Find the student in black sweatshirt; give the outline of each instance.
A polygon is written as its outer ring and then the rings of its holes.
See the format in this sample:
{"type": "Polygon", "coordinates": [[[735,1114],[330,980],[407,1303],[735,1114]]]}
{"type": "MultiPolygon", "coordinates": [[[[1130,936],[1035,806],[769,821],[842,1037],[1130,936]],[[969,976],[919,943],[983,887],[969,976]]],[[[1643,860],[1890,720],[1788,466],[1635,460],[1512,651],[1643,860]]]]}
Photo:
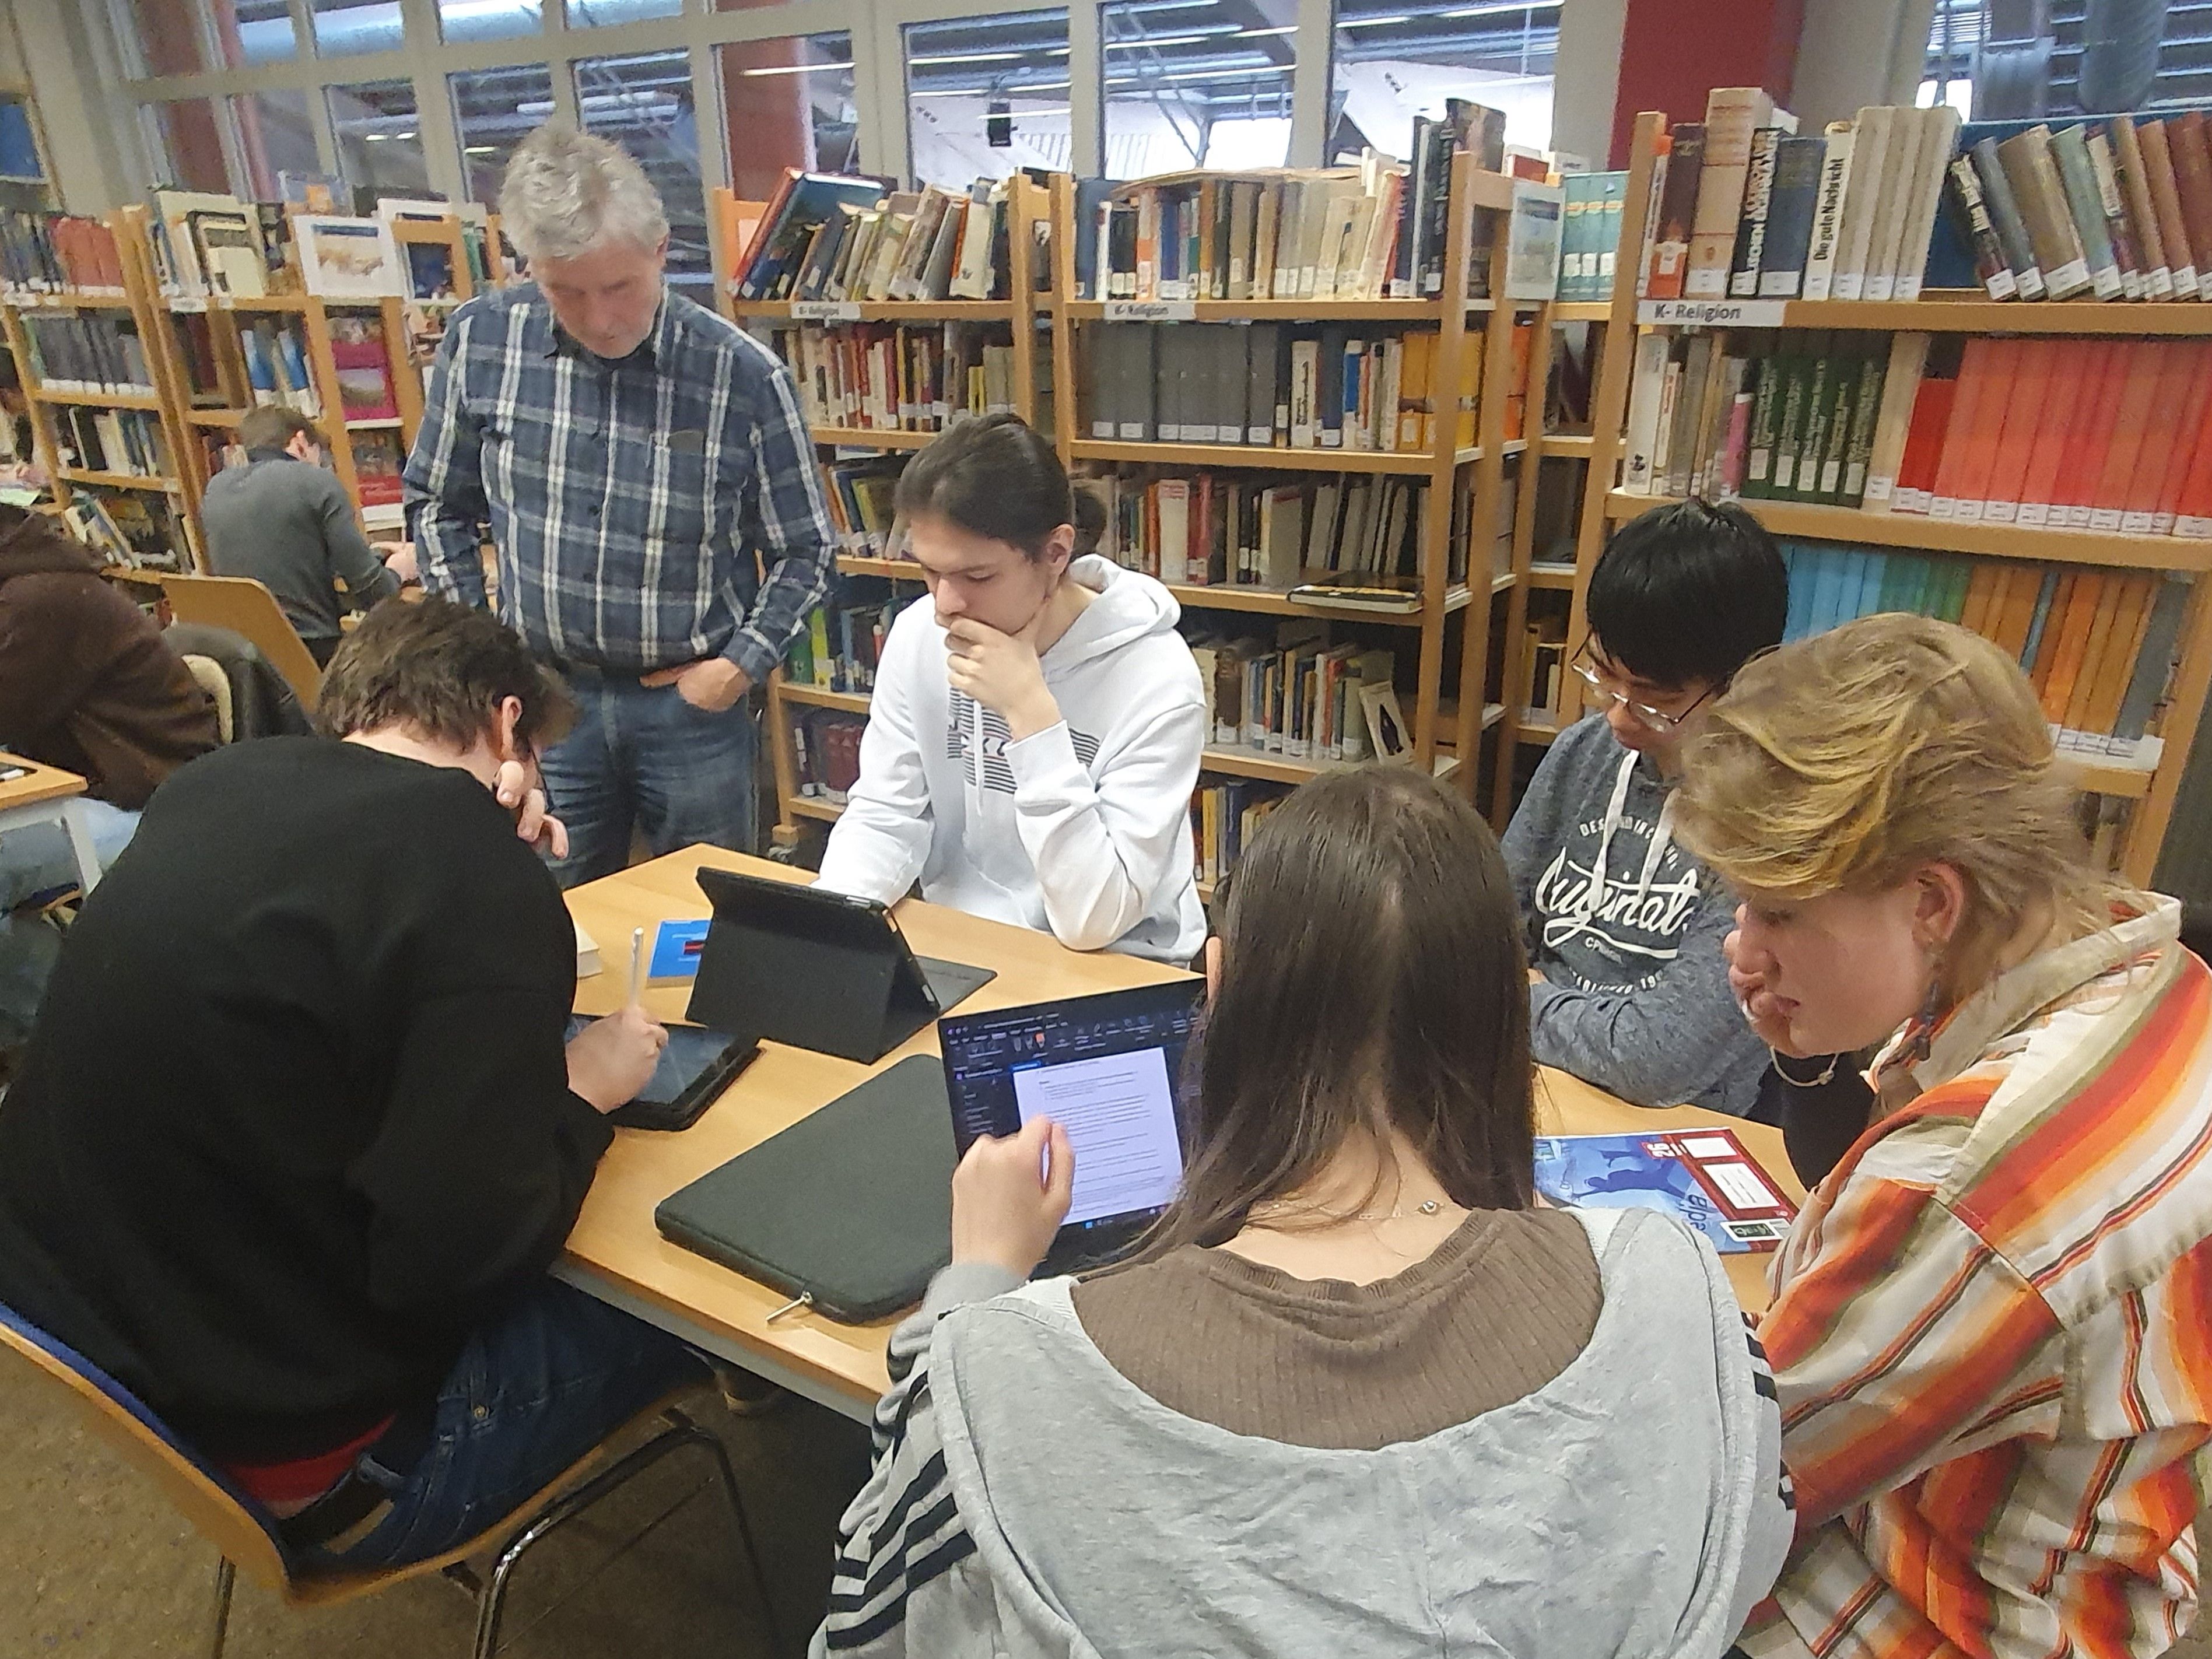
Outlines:
{"type": "Polygon", "coordinates": [[[573,716],[567,696],[503,625],[465,606],[384,605],[347,641],[325,678],[319,715],[329,737],[274,738],[221,750],[172,775],[70,933],[19,1078],[0,1105],[0,1300],[115,1376],[272,1516],[294,1548],[354,1565],[396,1564],[442,1551],[544,1485],[620,1422],[699,1367],[675,1340],[547,1277],[612,1134],[603,1118],[648,1077],[666,1034],[637,1008],[599,1022],[562,1047],[574,982],[574,933],[555,883],[494,795],[503,765],[534,782],[534,756],[573,716]]]}

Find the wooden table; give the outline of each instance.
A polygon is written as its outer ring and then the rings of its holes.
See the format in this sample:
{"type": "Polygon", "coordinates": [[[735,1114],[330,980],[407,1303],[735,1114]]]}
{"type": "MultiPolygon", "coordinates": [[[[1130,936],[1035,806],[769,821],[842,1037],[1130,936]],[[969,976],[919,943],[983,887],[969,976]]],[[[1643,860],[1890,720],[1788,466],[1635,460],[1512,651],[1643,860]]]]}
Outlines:
{"type": "Polygon", "coordinates": [[[42,823],[58,823],[67,837],[78,869],[81,891],[89,893],[100,878],[100,866],[82,806],[87,786],[85,779],[65,770],[0,751],[0,772],[22,768],[26,775],[0,781],[0,835],[42,823]]]}
{"type": "MultiPolygon", "coordinates": [[[[772,1043],[691,1129],[672,1134],[621,1130],[601,1165],[556,1273],[588,1291],[849,1417],[865,1421],[887,1382],[884,1354],[892,1321],[854,1328],[805,1310],[768,1322],[786,1297],[659,1237],[652,1213],[666,1196],[854,1087],[874,1072],[911,1054],[938,1052],[932,1026],[872,1066],[772,1043]]],[[[899,924],[917,952],[994,968],[998,975],[960,1006],[965,1013],[1163,981],[1177,972],[1132,957],[1069,952],[1047,935],[911,900],[899,906],[899,924]]],[[[672,919],[703,917],[710,910],[694,878],[702,864],[802,882],[811,878],[789,866],[702,847],[660,858],[570,891],[572,914],[600,944],[603,971],[579,981],[576,1010],[594,1015],[613,1011],[624,997],[631,931],[672,919]]],[[[1562,1073],[1545,1073],[1540,1099],[1540,1133],[1598,1133],[1728,1125],[1796,1199],[1778,1132],[1689,1108],[1653,1112],[1631,1107],[1562,1073]]],[[[1727,1257],[1732,1279],[1748,1309],[1765,1307],[1764,1255],[1727,1257]]],[[[646,1005],[662,1018],[680,1019],[690,991],[687,981],[649,987],[646,1005]]]]}

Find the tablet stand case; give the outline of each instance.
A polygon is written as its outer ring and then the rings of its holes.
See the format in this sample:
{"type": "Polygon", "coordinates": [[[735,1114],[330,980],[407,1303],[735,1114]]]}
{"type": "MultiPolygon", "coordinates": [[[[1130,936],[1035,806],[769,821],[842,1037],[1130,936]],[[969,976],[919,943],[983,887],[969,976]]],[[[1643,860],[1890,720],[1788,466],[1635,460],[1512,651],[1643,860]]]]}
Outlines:
{"type": "Polygon", "coordinates": [[[777,1042],[872,1065],[994,975],[992,970],[952,963],[933,963],[940,971],[926,977],[883,906],[854,899],[843,906],[805,903],[805,887],[745,881],[708,866],[698,872],[699,885],[715,908],[685,1018],[714,1029],[744,1032],[777,1042]]]}
{"type": "Polygon", "coordinates": [[[950,1261],[951,1180],[955,1163],[953,1134],[942,1064],[934,1055],[909,1057],[670,1196],[655,1209],[656,1225],[670,1240],[792,1297],[811,1296],[814,1309],[845,1323],[878,1320],[920,1301],[933,1274],[950,1261]]]}

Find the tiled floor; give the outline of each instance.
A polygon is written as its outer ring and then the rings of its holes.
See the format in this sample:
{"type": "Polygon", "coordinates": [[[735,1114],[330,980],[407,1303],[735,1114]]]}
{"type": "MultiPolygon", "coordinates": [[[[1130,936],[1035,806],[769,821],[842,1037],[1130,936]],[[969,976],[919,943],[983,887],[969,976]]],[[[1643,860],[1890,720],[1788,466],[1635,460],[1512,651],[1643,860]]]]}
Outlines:
{"type": "MultiPolygon", "coordinates": [[[[0,1659],[57,1655],[112,1659],[203,1654],[216,1558],[153,1488],[79,1427],[72,1407],[13,1360],[0,1364],[0,1659]]],[[[705,1459],[684,1452],[651,1469],[526,1555],[511,1583],[502,1651],[519,1658],[770,1659],[772,1649],[705,1459]]],[[[795,1399],[766,1417],[738,1420],[703,1391],[692,1413],[729,1446],[777,1605],[785,1654],[802,1653],[825,1598],[836,1516],[867,1471],[867,1439],[861,1426],[795,1399]]],[[[340,1607],[296,1613],[241,1581],[234,1607],[228,1653],[243,1659],[466,1659],[474,1634],[474,1605],[459,1587],[434,1577],[340,1607]]]]}

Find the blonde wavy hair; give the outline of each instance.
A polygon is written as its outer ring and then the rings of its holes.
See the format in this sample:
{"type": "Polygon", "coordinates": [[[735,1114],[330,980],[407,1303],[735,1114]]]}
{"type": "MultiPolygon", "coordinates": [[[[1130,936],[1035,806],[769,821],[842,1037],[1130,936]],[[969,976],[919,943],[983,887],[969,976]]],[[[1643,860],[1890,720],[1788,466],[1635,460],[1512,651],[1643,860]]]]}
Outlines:
{"type": "Polygon", "coordinates": [[[2038,697],[2016,663],[1981,636],[1949,623],[1895,613],[1865,617],[1747,663],[1685,747],[1674,820],[1679,838],[1741,892],[1786,900],[1890,889],[1929,862],[1954,867],[1966,888],[1967,910],[1939,969],[1939,985],[1954,1001],[1976,989],[2022,921],[2045,912],[2073,938],[2108,924],[2109,884],[2092,871],[2038,697]]]}

